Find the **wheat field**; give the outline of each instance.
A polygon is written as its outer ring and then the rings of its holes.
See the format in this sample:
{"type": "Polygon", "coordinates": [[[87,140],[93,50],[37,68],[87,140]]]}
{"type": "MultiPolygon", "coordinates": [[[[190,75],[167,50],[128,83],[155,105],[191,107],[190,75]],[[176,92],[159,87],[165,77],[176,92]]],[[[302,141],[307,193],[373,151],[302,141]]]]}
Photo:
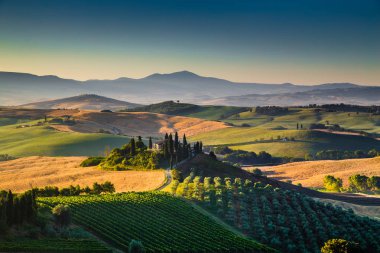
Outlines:
{"type": "Polygon", "coordinates": [[[295,184],[300,183],[306,187],[323,187],[323,179],[325,175],[332,175],[336,177],[342,178],[344,187],[348,187],[349,182],[348,181],[349,176],[356,174],[363,174],[367,176],[380,176],[380,156],[375,158],[355,159],[351,159],[335,161],[332,160],[316,161],[298,162],[275,166],[260,167],[261,170],[269,177],[282,180],[291,180],[295,184]]]}
{"type": "Polygon", "coordinates": [[[165,175],[163,170],[145,171],[104,171],[100,170],[95,167],[89,167],[83,168],[78,165],[87,157],[50,157],[32,156],[4,162],[0,162],[0,189],[8,190],[9,189],[15,192],[22,192],[33,187],[56,186],[60,188],[71,185],[90,186],[95,182],[101,183],[107,181],[114,183],[117,192],[134,191],[143,191],[156,189],[164,183],[165,179],[165,175]]]}

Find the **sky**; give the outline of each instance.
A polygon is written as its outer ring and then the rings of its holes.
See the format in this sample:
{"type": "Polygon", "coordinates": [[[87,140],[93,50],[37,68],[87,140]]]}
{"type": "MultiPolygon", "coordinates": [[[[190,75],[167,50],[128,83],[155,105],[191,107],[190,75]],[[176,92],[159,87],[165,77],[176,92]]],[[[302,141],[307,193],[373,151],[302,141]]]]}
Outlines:
{"type": "Polygon", "coordinates": [[[155,73],[167,73],[186,70],[205,76],[212,76],[240,82],[314,84],[334,82],[348,82],[371,85],[380,85],[380,0],[180,0],[136,0],[132,1],[92,0],[24,0],[0,0],[0,71],[26,72],[41,75],[51,74],[80,80],[95,79],[112,79],[120,77],[140,78],[155,73]]]}

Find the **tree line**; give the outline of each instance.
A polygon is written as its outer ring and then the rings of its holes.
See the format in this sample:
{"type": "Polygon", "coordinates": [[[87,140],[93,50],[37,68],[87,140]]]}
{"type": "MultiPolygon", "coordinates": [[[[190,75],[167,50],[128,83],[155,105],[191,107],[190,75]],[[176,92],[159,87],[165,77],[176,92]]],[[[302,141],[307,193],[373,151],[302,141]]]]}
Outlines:
{"type": "Polygon", "coordinates": [[[58,187],[52,186],[46,186],[43,188],[33,188],[32,190],[37,197],[44,197],[67,196],[77,196],[83,194],[92,194],[111,193],[115,192],[115,188],[113,183],[107,181],[103,183],[99,183],[95,182],[91,188],[88,186],[82,188],[78,185],[75,186],[71,185],[68,187],[63,188],[59,189],[58,187]]]}
{"type": "Polygon", "coordinates": [[[349,177],[349,185],[348,189],[344,189],[343,186],[343,181],[341,178],[332,176],[333,175],[328,175],[324,177],[324,186],[326,190],[331,191],[342,192],[340,191],[359,192],[379,192],[380,190],[380,177],[378,176],[374,176],[370,177],[363,175],[357,174],[349,177]]]}
{"type": "Polygon", "coordinates": [[[13,194],[11,190],[7,191],[0,191],[0,235],[4,234],[8,228],[14,225],[18,225],[22,224],[26,222],[31,222],[35,219],[37,212],[36,196],[34,192],[30,190],[24,193],[20,194],[13,194]]]}

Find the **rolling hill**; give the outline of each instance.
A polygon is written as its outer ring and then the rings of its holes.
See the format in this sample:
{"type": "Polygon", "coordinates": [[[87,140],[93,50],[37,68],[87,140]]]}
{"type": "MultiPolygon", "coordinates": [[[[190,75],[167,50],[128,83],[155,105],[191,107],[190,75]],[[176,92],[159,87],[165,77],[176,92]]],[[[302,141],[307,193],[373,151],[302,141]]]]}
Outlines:
{"type": "Polygon", "coordinates": [[[120,110],[138,107],[142,105],[127,102],[109,98],[92,94],[81,95],[72,97],[46,101],[39,102],[26,104],[17,106],[21,108],[36,109],[57,109],[61,108],[70,109],[93,110],[120,110]]]}
{"type": "Polygon", "coordinates": [[[229,127],[228,125],[222,122],[211,121],[195,118],[151,113],[137,112],[114,113],[73,110],[55,110],[51,109],[47,110],[35,109],[8,109],[0,109],[0,152],[15,156],[28,156],[33,155],[56,156],[90,156],[102,154],[107,147],[111,148],[119,147],[128,142],[131,136],[138,136],[160,138],[167,132],[169,133],[177,131],[181,135],[185,133],[189,136],[214,130],[229,127]],[[67,124],[61,120],[69,116],[72,120],[70,124],[67,124]],[[50,123],[44,123],[45,115],[50,123]]]}
{"type": "Polygon", "coordinates": [[[275,166],[260,167],[261,170],[269,177],[280,180],[290,180],[295,184],[301,183],[305,187],[312,187],[323,188],[323,178],[327,175],[332,175],[336,177],[342,178],[344,187],[348,187],[349,184],[348,179],[351,175],[360,174],[368,176],[379,176],[380,172],[380,157],[374,157],[376,158],[354,159],[334,161],[330,160],[318,161],[312,161],[291,163],[275,166]]]}
{"type": "MultiPolygon", "coordinates": [[[[378,92],[376,87],[369,87],[348,83],[336,83],[316,85],[296,85],[287,83],[281,84],[239,83],[211,77],[203,77],[187,71],[182,71],[169,74],[154,74],[141,79],[121,78],[113,80],[94,80],[80,81],[60,78],[56,76],[39,76],[30,74],[9,72],[0,72],[0,105],[17,105],[74,96],[78,94],[99,94],[124,101],[129,101],[134,103],[147,104],[170,100],[179,100],[185,102],[231,105],[240,99],[229,96],[241,96],[249,94],[257,94],[253,97],[242,97],[241,101],[244,106],[251,106],[259,103],[264,104],[278,100],[283,104],[292,105],[300,101],[288,94],[294,93],[304,97],[303,92],[318,90],[320,94],[314,94],[315,98],[328,96],[331,90],[336,90],[336,94],[352,89],[363,95],[356,96],[355,101],[361,104],[368,104],[373,103],[371,97],[372,92],[378,92]],[[285,98],[280,100],[279,96],[285,98]]],[[[353,100],[347,94],[347,98],[341,96],[341,101],[347,103],[353,100]]],[[[305,97],[310,98],[310,94],[305,97]]]]}
{"type": "Polygon", "coordinates": [[[206,119],[211,120],[217,120],[227,118],[232,115],[238,113],[249,110],[249,108],[242,107],[226,106],[201,106],[193,104],[183,103],[172,101],[167,101],[159,103],[143,106],[132,109],[126,111],[143,112],[148,112],[164,114],[182,116],[186,116],[190,117],[206,119]]]}
{"type": "MultiPolygon", "coordinates": [[[[361,87],[339,88],[333,88],[326,90],[320,88],[325,87],[330,87],[321,85],[314,90],[300,92],[269,94],[252,94],[237,96],[229,96],[220,98],[204,100],[199,102],[200,104],[209,105],[247,106],[299,106],[313,104],[328,104],[332,102],[337,103],[364,105],[379,105],[380,87],[361,87]]],[[[346,86],[336,84],[336,87],[344,87],[346,86]]]]}

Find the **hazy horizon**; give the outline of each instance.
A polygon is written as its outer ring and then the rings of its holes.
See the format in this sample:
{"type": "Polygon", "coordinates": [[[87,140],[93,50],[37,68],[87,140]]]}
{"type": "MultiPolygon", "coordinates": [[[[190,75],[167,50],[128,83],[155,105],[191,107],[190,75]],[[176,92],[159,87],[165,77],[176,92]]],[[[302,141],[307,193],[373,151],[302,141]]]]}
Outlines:
{"type": "Polygon", "coordinates": [[[140,78],[155,73],[169,73],[186,70],[205,76],[216,77],[237,82],[311,84],[348,82],[369,85],[380,85],[380,2],[373,0],[359,1],[278,1],[274,0],[264,1],[186,1],[172,0],[156,1],[150,0],[136,1],[44,1],[1,0],[0,5],[0,70],[5,71],[30,73],[38,75],[56,75],[60,77],[79,80],[98,79],[115,79],[121,77],[140,78]]]}

